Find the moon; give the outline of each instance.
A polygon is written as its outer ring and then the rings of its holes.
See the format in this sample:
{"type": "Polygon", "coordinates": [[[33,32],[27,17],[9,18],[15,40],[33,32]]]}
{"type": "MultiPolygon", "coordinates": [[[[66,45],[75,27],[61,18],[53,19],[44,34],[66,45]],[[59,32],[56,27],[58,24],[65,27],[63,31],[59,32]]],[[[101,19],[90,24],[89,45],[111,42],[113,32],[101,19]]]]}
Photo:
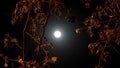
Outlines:
{"type": "Polygon", "coordinates": [[[61,36],[61,31],[55,31],[54,34],[55,39],[56,38],[60,38],[61,36]]]}

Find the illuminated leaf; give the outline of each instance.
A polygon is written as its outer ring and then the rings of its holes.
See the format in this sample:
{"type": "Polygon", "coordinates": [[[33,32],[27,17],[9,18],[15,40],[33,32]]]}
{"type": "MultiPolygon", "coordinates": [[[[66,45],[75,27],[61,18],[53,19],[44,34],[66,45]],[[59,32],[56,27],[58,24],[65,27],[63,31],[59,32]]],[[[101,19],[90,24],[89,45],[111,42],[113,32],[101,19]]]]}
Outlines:
{"type": "Polygon", "coordinates": [[[24,5],[22,9],[23,12],[26,13],[28,12],[28,10],[27,6],[24,5]]]}
{"type": "Polygon", "coordinates": [[[90,43],[88,46],[88,48],[93,55],[95,52],[95,44],[94,43],[90,43]]]}
{"type": "Polygon", "coordinates": [[[78,33],[80,33],[81,29],[80,28],[76,28],[75,32],[78,33]]]}
{"type": "Polygon", "coordinates": [[[8,38],[4,38],[3,43],[4,41],[4,48],[8,48],[8,42],[9,42],[8,38]]]}
{"type": "Polygon", "coordinates": [[[7,68],[8,66],[8,64],[6,63],[4,63],[4,67],[7,68]]]}
{"type": "Polygon", "coordinates": [[[54,63],[56,62],[58,58],[54,56],[55,57],[51,57],[51,60],[50,58],[49,62],[54,63]]]}
{"type": "Polygon", "coordinates": [[[18,42],[18,40],[16,38],[12,38],[11,41],[11,43],[13,43],[17,44],[18,42]]]}
{"type": "Polygon", "coordinates": [[[94,33],[92,31],[92,27],[90,25],[87,30],[88,34],[89,32],[90,37],[93,37],[94,35],[94,33]]]}
{"type": "Polygon", "coordinates": [[[21,59],[18,59],[18,62],[22,64],[23,64],[24,60],[23,62],[23,59],[19,58],[21,59]]]}

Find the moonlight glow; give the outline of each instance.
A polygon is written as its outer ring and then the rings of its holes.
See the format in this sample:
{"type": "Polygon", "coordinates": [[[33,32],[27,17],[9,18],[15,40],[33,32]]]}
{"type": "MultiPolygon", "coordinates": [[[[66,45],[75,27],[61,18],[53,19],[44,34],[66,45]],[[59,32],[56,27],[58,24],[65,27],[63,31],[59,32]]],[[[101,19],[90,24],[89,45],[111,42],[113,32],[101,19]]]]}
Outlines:
{"type": "Polygon", "coordinates": [[[60,38],[61,36],[61,32],[59,31],[55,31],[54,34],[55,38],[60,38]]]}

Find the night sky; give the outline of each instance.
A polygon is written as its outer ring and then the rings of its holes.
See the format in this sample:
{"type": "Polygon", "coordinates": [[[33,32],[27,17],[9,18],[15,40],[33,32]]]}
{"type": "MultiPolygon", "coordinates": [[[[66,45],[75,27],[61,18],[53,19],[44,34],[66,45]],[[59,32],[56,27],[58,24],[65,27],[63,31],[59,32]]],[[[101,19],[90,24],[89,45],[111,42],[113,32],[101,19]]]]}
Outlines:
{"type": "MultiPolygon", "coordinates": [[[[54,66],[53,64],[53,68],[95,68],[92,66],[94,66],[98,63],[94,63],[99,59],[96,60],[96,58],[90,54],[89,49],[88,51],[87,45],[95,39],[91,39],[87,33],[87,32],[84,31],[79,34],[77,34],[75,33],[75,29],[78,27],[84,27],[83,23],[83,19],[86,17],[87,17],[94,11],[97,4],[101,4],[98,1],[94,0],[92,0],[91,5],[92,6],[88,9],[87,10],[84,6],[84,0],[63,0],[66,6],[72,8],[72,14],[76,19],[76,21],[72,23],[68,23],[64,18],[65,14],[63,12],[63,14],[59,19],[54,16],[54,15],[49,18],[47,26],[46,25],[45,35],[48,40],[48,41],[52,43],[54,48],[52,49],[51,50],[51,54],[57,56],[58,56],[58,60],[54,66]],[[53,34],[55,30],[60,30],[62,34],[61,38],[58,38],[58,39],[53,36],[53,34]]],[[[17,0],[13,2],[14,1],[7,0],[4,0],[0,1],[0,43],[2,44],[2,40],[4,36],[4,34],[9,33],[13,34],[14,37],[18,37],[21,33],[19,30],[22,28],[18,25],[14,26],[11,26],[10,22],[11,18],[11,14],[15,7],[15,2],[16,4],[17,0]]],[[[35,47],[34,45],[31,45],[29,49],[28,47],[28,50],[32,49],[32,46],[35,47]]],[[[2,50],[2,48],[0,48],[0,52],[4,52],[2,50]]],[[[107,67],[111,68],[109,67],[112,66],[112,63],[110,66],[107,67]]],[[[117,62],[116,61],[112,62],[113,63],[117,62]]],[[[0,47],[2,47],[2,45],[1,44],[0,47]]],[[[64,11],[66,11],[65,9],[64,11]]],[[[21,39],[20,37],[19,39],[21,39]]],[[[118,56],[117,54],[116,56],[118,56]]],[[[116,65],[117,67],[117,64],[116,65]]]]}

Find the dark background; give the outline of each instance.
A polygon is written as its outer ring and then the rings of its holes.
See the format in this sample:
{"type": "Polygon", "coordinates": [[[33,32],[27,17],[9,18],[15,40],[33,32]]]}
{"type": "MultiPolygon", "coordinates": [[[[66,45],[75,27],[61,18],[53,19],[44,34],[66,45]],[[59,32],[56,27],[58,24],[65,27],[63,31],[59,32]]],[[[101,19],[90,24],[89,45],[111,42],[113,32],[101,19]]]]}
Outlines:
{"type": "MultiPolygon", "coordinates": [[[[51,51],[52,54],[56,56],[58,56],[58,60],[56,64],[52,66],[54,67],[52,68],[94,68],[94,67],[97,63],[98,60],[96,56],[92,56],[87,48],[87,44],[88,46],[89,42],[92,42],[96,39],[91,39],[87,33],[85,32],[84,31],[79,34],[76,34],[75,32],[75,28],[80,27],[84,27],[84,25],[82,23],[84,18],[89,16],[91,13],[95,11],[96,4],[97,5],[102,5],[103,3],[99,0],[92,0],[90,8],[86,9],[84,6],[84,0],[63,0],[63,1],[67,7],[72,8],[72,12],[73,16],[75,16],[77,21],[73,23],[66,23],[68,22],[64,19],[64,15],[60,17],[59,21],[58,19],[57,19],[53,16],[50,17],[49,22],[46,28],[46,32],[45,35],[50,42],[53,43],[54,48],[51,51]],[[53,33],[56,29],[60,30],[62,33],[62,37],[59,39],[57,39],[53,37],[53,33]]],[[[2,41],[4,37],[4,34],[9,33],[14,37],[21,39],[22,38],[19,38],[22,31],[20,31],[21,27],[20,25],[12,26],[10,23],[12,13],[15,8],[15,3],[19,1],[18,0],[14,1],[7,0],[4,0],[0,1],[0,44],[1,42],[0,48],[0,52],[2,53],[6,52],[2,49],[3,45],[2,41]]],[[[109,63],[107,65],[106,63],[106,68],[119,68],[120,66],[118,65],[120,60],[120,56],[116,54],[117,53],[113,51],[112,54],[114,59],[111,59],[109,63]]],[[[28,46],[27,51],[32,50],[33,47],[35,47],[34,44],[28,46]]],[[[5,61],[1,60],[0,59],[1,64],[0,65],[4,64],[3,62],[5,61]]],[[[31,58],[30,54],[27,55],[31,58]]],[[[12,50],[15,51],[15,49],[12,50]]],[[[13,56],[15,55],[13,54],[12,54],[13,56]]],[[[11,55],[10,53],[9,55],[11,55]]]]}

